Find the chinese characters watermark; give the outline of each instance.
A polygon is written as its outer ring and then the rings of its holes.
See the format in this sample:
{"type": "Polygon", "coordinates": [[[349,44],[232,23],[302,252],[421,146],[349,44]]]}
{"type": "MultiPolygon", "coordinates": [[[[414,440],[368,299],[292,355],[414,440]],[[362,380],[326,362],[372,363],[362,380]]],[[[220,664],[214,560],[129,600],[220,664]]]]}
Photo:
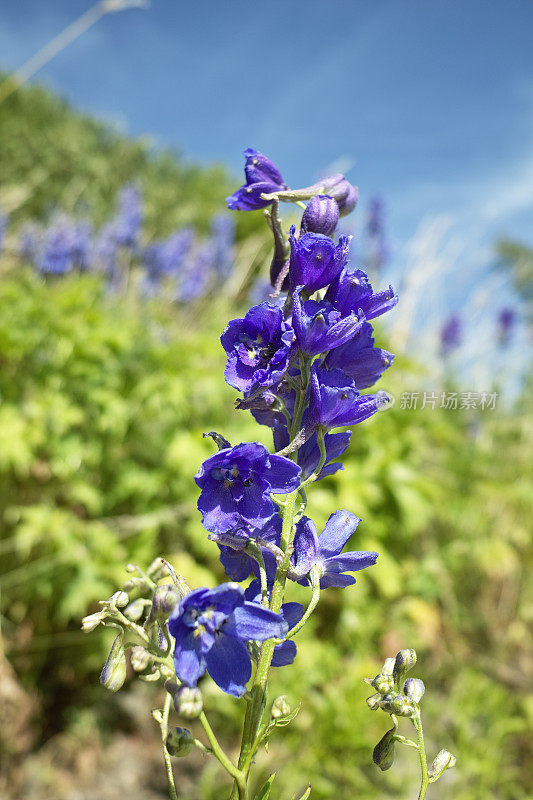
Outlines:
{"type": "MultiPolygon", "coordinates": [[[[449,410],[495,410],[498,397],[498,393],[485,391],[479,392],[468,391],[464,392],[451,392],[443,391],[437,392],[405,391],[400,394],[399,401],[399,408],[405,410],[422,410],[426,408],[434,409],[439,408],[449,410]]],[[[392,406],[395,402],[396,398],[389,394],[392,406]]]]}

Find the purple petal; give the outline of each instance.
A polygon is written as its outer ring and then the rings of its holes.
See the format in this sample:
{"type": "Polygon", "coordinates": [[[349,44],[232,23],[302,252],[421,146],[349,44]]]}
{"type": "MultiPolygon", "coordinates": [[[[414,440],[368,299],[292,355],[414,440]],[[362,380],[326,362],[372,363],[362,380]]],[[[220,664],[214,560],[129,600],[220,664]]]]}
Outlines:
{"type": "Polygon", "coordinates": [[[288,626],[281,616],[271,611],[266,607],[256,603],[246,601],[243,607],[236,608],[232,616],[227,622],[225,628],[228,632],[246,641],[251,640],[262,641],[272,638],[284,637],[288,630],[288,626]]]}
{"type": "Polygon", "coordinates": [[[330,516],[323,530],[318,539],[319,552],[322,557],[329,558],[338,555],[350,537],[352,536],[361,520],[352,513],[344,510],[339,510],[330,516]]]}
{"type": "Polygon", "coordinates": [[[325,565],[327,573],[332,572],[342,573],[343,572],[354,572],[373,565],[377,562],[378,552],[366,551],[348,551],[338,556],[326,559],[325,565]]]}
{"type": "Polygon", "coordinates": [[[199,678],[204,674],[206,666],[205,657],[200,651],[200,643],[196,637],[191,633],[180,645],[176,644],[176,648],[174,654],[174,664],[177,677],[184,683],[190,686],[195,686],[199,678]]]}
{"type": "Polygon", "coordinates": [[[294,547],[293,558],[295,565],[294,571],[296,575],[301,576],[307,575],[312,565],[317,561],[319,542],[314,523],[308,518],[304,516],[297,523],[294,541],[294,547]]]}
{"type": "Polygon", "coordinates": [[[271,666],[276,667],[286,666],[292,664],[296,656],[297,650],[296,644],[291,640],[289,640],[280,644],[275,647],[271,663],[271,666]]]}
{"type": "Polygon", "coordinates": [[[217,685],[225,692],[237,697],[242,696],[246,690],[246,684],[251,676],[251,663],[249,654],[245,646],[240,640],[222,632],[217,637],[213,646],[205,658],[208,672],[217,685]]]}
{"type": "Polygon", "coordinates": [[[320,580],[320,590],[331,587],[336,587],[343,588],[356,583],[356,580],[351,575],[347,575],[334,573],[326,573],[320,580]]]}
{"type": "Polygon", "coordinates": [[[302,604],[294,602],[283,603],[281,610],[281,614],[287,623],[290,630],[300,621],[304,613],[304,608],[302,604]]]}
{"type": "Polygon", "coordinates": [[[301,468],[291,460],[282,456],[274,455],[270,455],[270,469],[265,476],[270,484],[271,492],[275,494],[283,494],[292,492],[299,486],[300,480],[301,468]]]}

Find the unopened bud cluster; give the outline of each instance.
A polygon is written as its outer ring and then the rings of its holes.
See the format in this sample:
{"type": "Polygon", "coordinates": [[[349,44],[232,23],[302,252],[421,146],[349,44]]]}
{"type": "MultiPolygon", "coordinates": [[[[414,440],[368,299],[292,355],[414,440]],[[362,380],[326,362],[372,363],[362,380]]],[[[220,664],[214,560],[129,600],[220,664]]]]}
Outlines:
{"type": "MultiPolygon", "coordinates": [[[[388,770],[394,762],[396,742],[400,742],[419,749],[425,759],[419,704],[425,692],[425,687],[422,679],[411,677],[404,680],[406,674],[415,666],[417,659],[415,651],[411,649],[405,649],[398,652],[395,658],[386,658],[381,671],[373,678],[365,681],[376,690],[366,701],[371,710],[381,709],[390,715],[394,726],[385,733],[373,750],[373,761],[383,771],[388,770]],[[405,717],[410,719],[418,734],[418,744],[397,734],[398,724],[398,717],[405,717]]],[[[441,750],[434,760],[428,771],[429,784],[436,781],[445,770],[454,766],[457,760],[446,750],[441,750]]]]}
{"type": "Polygon", "coordinates": [[[424,683],[418,679],[409,679],[404,682],[402,691],[400,688],[403,677],[416,663],[416,654],[414,650],[400,650],[395,659],[387,658],[384,663],[381,672],[373,678],[366,681],[377,691],[367,699],[367,703],[371,710],[375,710],[379,708],[392,715],[410,717],[416,713],[416,705],[424,693],[424,683]]]}
{"type": "Polygon", "coordinates": [[[155,681],[172,674],[171,669],[164,664],[164,657],[170,656],[170,639],[167,628],[167,621],[174,608],[189,590],[182,578],[178,577],[169,563],[161,558],[156,558],[145,572],[132,563],[125,566],[129,576],[123,587],[106,600],[100,601],[101,610],[82,619],[82,631],[90,632],[100,625],[112,627],[121,631],[114,641],[101,674],[101,683],[111,691],[118,691],[126,680],[127,666],[125,649],[129,649],[131,668],[144,681],[155,681]],[[157,585],[162,578],[168,580],[164,585],[157,585]]]}

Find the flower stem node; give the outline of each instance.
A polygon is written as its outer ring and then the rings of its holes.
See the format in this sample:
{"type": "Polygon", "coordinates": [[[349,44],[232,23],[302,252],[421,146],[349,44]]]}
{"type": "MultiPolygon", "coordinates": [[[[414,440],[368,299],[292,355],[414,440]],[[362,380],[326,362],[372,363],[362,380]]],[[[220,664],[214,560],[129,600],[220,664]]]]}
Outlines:
{"type": "Polygon", "coordinates": [[[109,654],[100,676],[100,681],[102,685],[109,690],[115,692],[119,690],[124,683],[126,676],[126,659],[123,647],[123,635],[121,632],[115,639],[110,650],[109,654]]]}
{"type": "Polygon", "coordinates": [[[373,751],[373,761],[382,771],[386,771],[393,765],[395,754],[395,742],[396,726],[387,731],[375,747],[373,751]]]}
{"type": "Polygon", "coordinates": [[[429,768],[428,773],[431,782],[436,781],[443,773],[446,769],[453,768],[456,763],[456,759],[447,749],[442,749],[437,755],[429,768]]]}
{"type": "Polygon", "coordinates": [[[281,717],[285,717],[291,713],[291,707],[285,695],[281,695],[275,699],[272,705],[271,712],[271,719],[278,719],[281,717]]]}
{"type": "Polygon", "coordinates": [[[417,659],[416,652],[412,649],[403,649],[397,653],[393,670],[393,675],[396,685],[398,686],[404,674],[411,670],[415,666],[417,659]]]}
{"type": "Polygon", "coordinates": [[[180,594],[176,588],[170,584],[165,584],[156,588],[153,595],[152,606],[150,614],[151,619],[161,621],[166,621],[181,598],[180,594]]]}
{"type": "Polygon", "coordinates": [[[181,685],[171,692],[173,699],[173,703],[175,710],[179,715],[189,719],[197,718],[202,713],[203,707],[203,698],[201,690],[197,687],[192,687],[181,685]]]}
{"type": "Polygon", "coordinates": [[[403,688],[403,692],[410,701],[418,704],[425,693],[425,687],[422,680],[415,678],[410,678],[405,681],[403,688]]]}
{"type": "Polygon", "coordinates": [[[394,714],[400,716],[410,717],[414,713],[415,709],[411,702],[405,697],[399,694],[389,693],[382,696],[379,704],[380,708],[390,714],[394,714]]]}
{"type": "Polygon", "coordinates": [[[168,752],[171,756],[180,757],[185,757],[191,750],[194,746],[194,740],[190,731],[184,728],[177,727],[170,730],[166,738],[165,745],[168,752]]]}

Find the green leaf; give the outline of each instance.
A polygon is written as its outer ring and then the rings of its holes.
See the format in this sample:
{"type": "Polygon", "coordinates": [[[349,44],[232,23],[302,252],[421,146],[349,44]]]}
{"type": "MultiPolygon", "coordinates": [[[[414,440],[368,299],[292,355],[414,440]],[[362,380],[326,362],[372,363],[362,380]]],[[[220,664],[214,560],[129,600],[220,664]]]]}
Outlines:
{"type": "Polygon", "coordinates": [[[273,773],[268,779],[262,787],[254,800],[268,800],[273,782],[276,776],[276,773],[273,773]]]}
{"type": "Polygon", "coordinates": [[[298,800],[308,800],[309,796],[310,798],[311,790],[311,786],[310,784],[305,792],[298,800]]]}

